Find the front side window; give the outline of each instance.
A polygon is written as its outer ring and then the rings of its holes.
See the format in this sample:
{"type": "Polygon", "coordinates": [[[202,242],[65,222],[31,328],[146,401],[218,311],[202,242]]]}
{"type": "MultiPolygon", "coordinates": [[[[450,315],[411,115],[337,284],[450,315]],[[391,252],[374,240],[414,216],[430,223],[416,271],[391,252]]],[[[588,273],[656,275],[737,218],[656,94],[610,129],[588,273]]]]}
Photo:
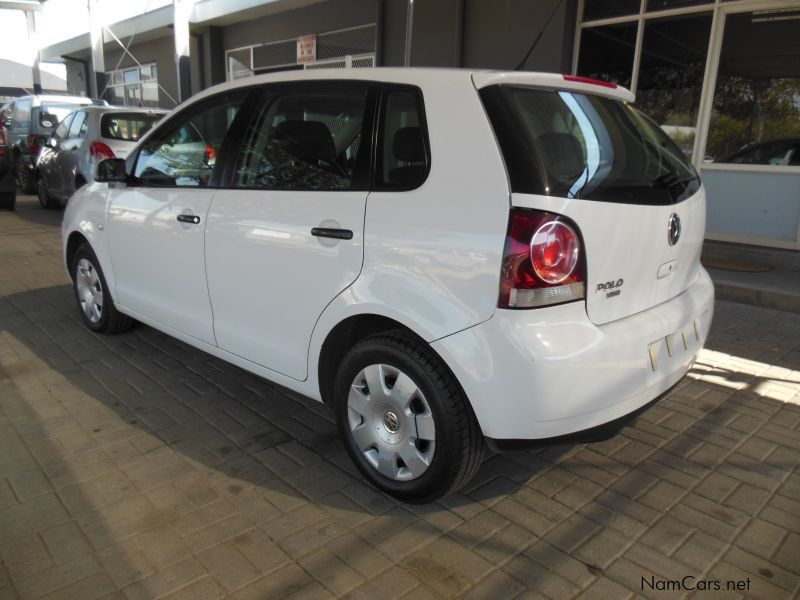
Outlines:
{"type": "Polygon", "coordinates": [[[426,178],[429,168],[428,154],[426,149],[425,136],[417,93],[404,90],[391,90],[384,95],[384,107],[382,117],[377,180],[378,184],[385,187],[410,189],[420,186],[426,178]]]}
{"type": "Polygon", "coordinates": [[[367,94],[365,89],[282,95],[264,107],[247,137],[237,164],[234,185],[242,188],[284,190],[352,190],[363,128],[367,94]]]}
{"type": "Polygon", "coordinates": [[[157,186],[200,187],[207,186],[216,163],[217,154],[245,96],[246,90],[216,96],[197,105],[192,106],[163,125],[141,148],[135,164],[134,174],[143,184],[157,186]]]}

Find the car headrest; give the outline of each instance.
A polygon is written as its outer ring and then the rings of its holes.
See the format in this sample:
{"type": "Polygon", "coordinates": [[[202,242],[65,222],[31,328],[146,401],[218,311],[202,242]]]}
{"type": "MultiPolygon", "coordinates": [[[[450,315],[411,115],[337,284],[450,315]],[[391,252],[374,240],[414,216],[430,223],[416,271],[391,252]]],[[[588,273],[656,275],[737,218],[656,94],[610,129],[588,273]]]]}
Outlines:
{"type": "Polygon", "coordinates": [[[310,161],[317,160],[332,160],[336,158],[336,150],[332,136],[328,128],[324,123],[317,121],[309,121],[291,120],[280,123],[276,129],[276,137],[287,144],[287,150],[294,156],[302,160],[310,161]]]}
{"type": "Polygon", "coordinates": [[[540,146],[547,149],[542,154],[550,174],[562,181],[577,177],[584,171],[585,163],[581,143],[575,136],[564,133],[547,133],[538,137],[537,141],[540,146]]]}
{"type": "Polygon", "coordinates": [[[424,162],[426,158],[425,153],[425,149],[422,134],[420,127],[405,127],[398,130],[395,134],[393,140],[393,151],[394,157],[401,161],[410,162],[424,162]]]}

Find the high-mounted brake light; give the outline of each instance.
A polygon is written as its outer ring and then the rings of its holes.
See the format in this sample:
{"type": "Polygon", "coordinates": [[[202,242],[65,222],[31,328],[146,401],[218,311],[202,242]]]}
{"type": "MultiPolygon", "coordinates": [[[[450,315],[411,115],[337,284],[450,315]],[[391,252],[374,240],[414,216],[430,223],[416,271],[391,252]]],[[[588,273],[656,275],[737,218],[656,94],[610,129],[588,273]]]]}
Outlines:
{"type": "Polygon", "coordinates": [[[89,148],[90,156],[101,160],[104,159],[115,158],[115,155],[112,149],[104,143],[99,141],[95,141],[91,143],[89,148]]]}
{"type": "Polygon", "coordinates": [[[609,88],[614,89],[618,88],[618,85],[614,83],[585,77],[567,75],[563,75],[563,80],[572,82],[605,87],[609,88]]]}
{"type": "Polygon", "coordinates": [[[532,308],[553,305],[585,298],[585,260],[581,251],[581,243],[577,228],[570,220],[562,216],[541,211],[515,208],[511,210],[502,266],[500,292],[498,304],[499,308],[532,308]]]}
{"type": "Polygon", "coordinates": [[[204,165],[213,167],[215,163],[216,157],[216,151],[214,147],[207,145],[204,152],[203,163],[204,165]]]}

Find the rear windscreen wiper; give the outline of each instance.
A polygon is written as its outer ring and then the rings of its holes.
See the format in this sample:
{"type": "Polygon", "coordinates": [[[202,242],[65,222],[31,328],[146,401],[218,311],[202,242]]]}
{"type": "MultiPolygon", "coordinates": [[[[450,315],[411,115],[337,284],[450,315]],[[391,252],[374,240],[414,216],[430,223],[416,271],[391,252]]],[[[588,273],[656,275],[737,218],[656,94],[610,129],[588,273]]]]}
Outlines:
{"type": "Polygon", "coordinates": [[[694,175],[682,177],[675,171],[670,171],[654,179],[651,183],[651,187],[656,188],[666,188],[668,189],[681,184],[685,184],[698,179],[698,175],[694,175]]]}

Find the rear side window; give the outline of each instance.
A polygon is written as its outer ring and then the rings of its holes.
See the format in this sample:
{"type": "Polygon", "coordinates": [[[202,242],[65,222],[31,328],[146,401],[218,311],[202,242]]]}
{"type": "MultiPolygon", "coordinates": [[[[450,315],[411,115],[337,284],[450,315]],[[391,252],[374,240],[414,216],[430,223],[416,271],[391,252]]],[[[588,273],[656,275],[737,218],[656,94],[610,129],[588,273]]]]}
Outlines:
{"type": "Polygon", "coordinates": [[[75,114],[69,129],[68,138],[77,138],[85,135],[86,129],[86,123],[87,113],[84,111],[80,111],[75,114]]]}
{"type": "Polygon", "coordinates": [[[381,118],[381,137],[378,148],[378,171],[376,175],[376,182],[379,188],[399,190],[412,189],[420,186],[426,179],[429,169],[429,158],[426,141],[424,122],[419,94],[415,91],[407,90],[388,90],[384,93],[383,108],[381,118]]]}
{"type": "Polygon", "coordinates": [[[624,203],[661,205],[679,202],[694,194],[699,188],[697,173],[681,150],[658,126],[635,107],[625,102],[588,94],[517,86],[491,86],[480,91],[482,98],[504,156],[513,192],[624,203]]]}
{"type": "Polygon", "coordinates": [[[81,104],[59,103],[55,103],[45,102],[39,106],[39,130],[46,131],[55,128],[59,122],[63,120],[68,114],[81,108],[81,104]],[[46,125],[43,121],[51,122],[50,126],[46,125]]]}
{"type": "Polygon", "coordinates": [[[151,115],[135,113],[106,113],[101,116],[100,127],[101,137],[108,139],[127,141],[136,141],[152,128],[155,123],[160,119],[160,115],[151,115]]]}
{"type": "Polygon", "coordinates": [[[247,136],[237,163],[234,183],[235,187],[254,189],[293,190],[345,190],[354,189],[356,167],[362,143],[361,139],[367,102],[367,89],[336,90],[305,93],[288,93],[265,105],[247,136]]]}
{"type": "Polygon", "coordinates": [[[31,103],[31,99],[24,99],[16,102],[13,114],[13,118],[17,126],[27,125],[30,115],[31,103]]]}

